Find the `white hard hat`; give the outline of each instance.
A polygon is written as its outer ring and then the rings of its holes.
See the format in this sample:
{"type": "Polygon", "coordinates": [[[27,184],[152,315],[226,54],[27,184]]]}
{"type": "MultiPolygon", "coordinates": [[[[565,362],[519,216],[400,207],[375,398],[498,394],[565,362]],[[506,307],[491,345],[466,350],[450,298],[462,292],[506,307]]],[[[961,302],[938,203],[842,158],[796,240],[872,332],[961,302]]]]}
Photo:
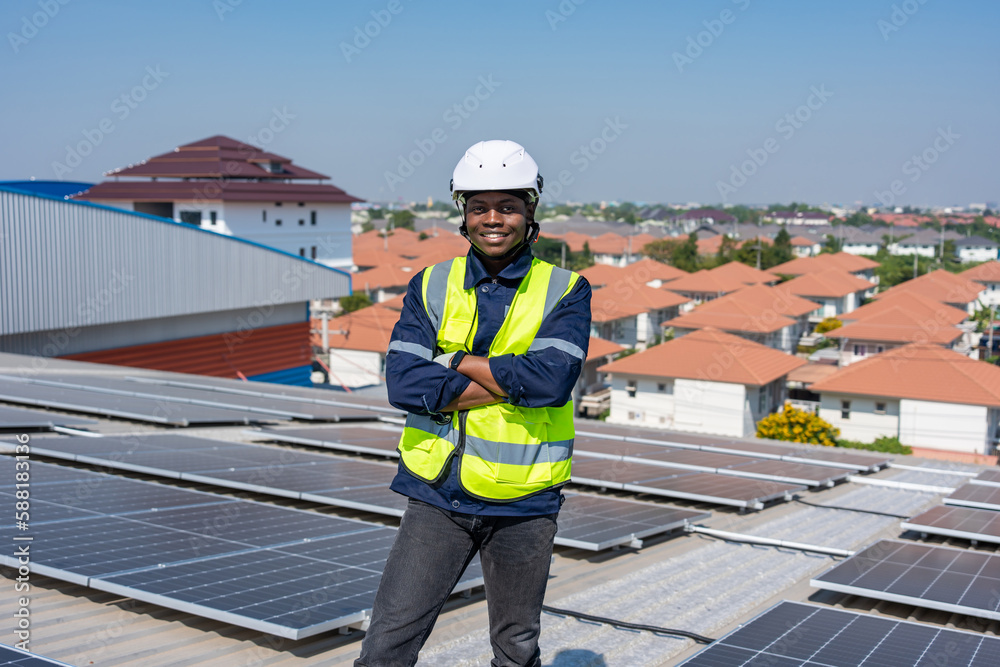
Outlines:
{"type": "Polygon", "coordinates": [[[521,190],[526,191],[532,201],[537,200],[541,193],[543,179],[538,173],[538,166],[521,145],[509,140],[490,140],[479,142],[468,149],[454,170],[451,185],[453,199],[464,202],[463,193],[477,191],[500,191],[521,190]]]}

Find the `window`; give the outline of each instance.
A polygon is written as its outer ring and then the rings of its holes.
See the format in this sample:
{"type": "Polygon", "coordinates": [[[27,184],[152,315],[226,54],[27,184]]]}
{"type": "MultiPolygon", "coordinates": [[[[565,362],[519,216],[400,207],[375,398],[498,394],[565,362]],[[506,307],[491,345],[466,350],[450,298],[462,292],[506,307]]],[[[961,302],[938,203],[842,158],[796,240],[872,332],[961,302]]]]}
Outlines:
{"type": "Polygon", "coordinates": [[[311,259],[316,260],[317,258],[317,247],[312,245],[311,250],[311,259]]]}
{"type": "Polygon", "coordinates": [[[305,205],[305,203],[303,202],[298,202],[298,206],[300,207],[304,207],[305,205]]]}
{"type": "Polygon", "coordinates": [[[674,384],[672,380],[668,380],[668,381],[657,384],[657,391],[660,393],[673,394],[674,384]]]}
{"type": "Polygon", "coordinates": [[[867,356],[867,346],[864,344],[855,344],[853,347],[853,352],[855,356],[867,356]]]}
{"type": "Polygon", "coordinates": [[[299,252],[300,257],[305,257],[306,255],[306,250],[305,248],[301,248],[300,247],[299,252]]]}
{"type": "Polygon", "coordinates": [[[267,221],[267,213],[266,209],[264,210],[262,210],[262,221],[266,223],[267,221]]]}
{"type": "Polygon", "coordinates": [[[666,384],[664,383],[659,383],[658,382],[657,387],[658,392],[662,392],[661,393],[666,391],[666,384]]]}
{"type": "Polygon", "coordinates": [[[275,225],[277,226],[281,226],[282,224],[282,220],[280,219],[276,219],[275,221],[275,225]]]}
{"type": "Polygon", "coordinates": [[[875,414],[883,415],[886,414],[886,402],[876,402],[875,405],[875,411],[874,409],[875,414]]]}
{"type": "Polygon", "coordinates": [[[277,207],[281,207],[282,206],[282,202],[275,202],[275,206],[277,207]]]}
{"type": "Polygon", "coordinates": [[[305,220],[303,219],[299,219],[298,222],[299,226],[304,226],[305,222],[305,220]]]}
{"type": "Polygon", "coordinates": [[[627,393],[630,398],[634,398],[636,395],[637,389],[635,380],[628,380],[626,388],[627,393]]]}
{"type": "Polygon", "coordinates": [[[210,211],[210,224],[212,225],[216,225],[217,223],[217,212],[215,211],[210,211]]]}
{"type": "Polygon", "coordinates": [[[315,211],[311,211],[310,214],[310,225],[315,226],[317,223],[317,212],[315,211]]]}
{"type": "Polygon", "coordinates": [[[847,400],[841,400],[841,419],[846,420],[850,418],[850,408],[851,402],[847,400]]]}
{"type": "Polygon", "coordinates": [[[179,218],[182,223],[195,226],[201,226],[202,216],[201,211],[179,211],[179,218]]]}
{"type": "Polygon", "coordinates": [[[877,345],[876,348],[876,353],[881,353],[885,351],[885,347],[882,345],[877,345]]]}

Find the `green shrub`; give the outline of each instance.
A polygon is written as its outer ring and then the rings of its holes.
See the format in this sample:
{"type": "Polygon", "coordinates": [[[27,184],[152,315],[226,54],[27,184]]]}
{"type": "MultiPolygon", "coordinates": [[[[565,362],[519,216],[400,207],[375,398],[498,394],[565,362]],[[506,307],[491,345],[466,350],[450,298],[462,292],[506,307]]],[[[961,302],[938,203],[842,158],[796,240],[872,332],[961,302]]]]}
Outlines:
{"type": "Polygon", "coordinates": [[[912,449],[908,446],[901,444],[897,436],[882,436],[875,439],[874,443],[866,443],[844,439],[837,440],[837,446],[841,447],[864,450],[907,455],[912,454],[912,449]]]}

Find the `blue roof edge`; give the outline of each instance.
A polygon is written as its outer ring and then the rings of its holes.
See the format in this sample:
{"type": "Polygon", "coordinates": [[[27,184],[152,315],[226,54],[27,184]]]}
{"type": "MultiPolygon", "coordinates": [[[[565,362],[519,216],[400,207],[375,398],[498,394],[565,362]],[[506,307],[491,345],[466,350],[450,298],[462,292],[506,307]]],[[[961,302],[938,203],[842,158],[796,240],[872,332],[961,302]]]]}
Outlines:
{"type": "Polygon", "coordinates": [[[85,201],[78,201],[14,188],[0,184],[0,190],[20,195],[61,202],[79,206],[89,207],[121,213],[162,223],[174,225],[188,230],[225,238],[269,251],[340,274],[348,278],[348,294],[353,294],[351,283],[352,274],[343,270],[328,266],[324,264],[240,237],[221,234],[182,223],[173,220],[152,215],[85,201]]]}

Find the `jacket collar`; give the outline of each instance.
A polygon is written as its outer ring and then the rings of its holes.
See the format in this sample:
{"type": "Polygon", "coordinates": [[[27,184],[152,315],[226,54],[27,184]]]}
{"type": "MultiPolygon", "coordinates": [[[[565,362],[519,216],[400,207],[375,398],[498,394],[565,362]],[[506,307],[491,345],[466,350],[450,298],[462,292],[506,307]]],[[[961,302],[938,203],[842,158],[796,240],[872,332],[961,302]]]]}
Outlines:
{"type": "MultiPolygon", "coordinates": [[[[516,259],[503,269],[497,277],[501,282],[518,282],[526,276],[531,267],[534,258],[529,247],[518,255],[516,259]]],[[[477,253],[470,247],[467,257],[464,289],[471,289],[482,282],[487,281],[492,281],[492,277],[484,267],[477,253]]]]}

